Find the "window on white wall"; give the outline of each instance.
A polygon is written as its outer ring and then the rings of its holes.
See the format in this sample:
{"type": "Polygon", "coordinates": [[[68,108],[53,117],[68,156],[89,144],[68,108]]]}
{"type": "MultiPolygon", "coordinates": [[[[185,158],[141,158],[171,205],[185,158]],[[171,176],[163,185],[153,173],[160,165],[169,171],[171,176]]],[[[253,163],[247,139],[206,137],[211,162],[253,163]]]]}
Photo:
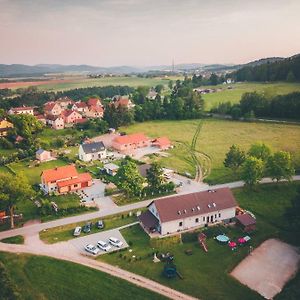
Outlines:
{"type": "Polygon", "coordinates": [[[179,223],[180,228],[183,224],[183,222],[179,222],[179,223]]]}

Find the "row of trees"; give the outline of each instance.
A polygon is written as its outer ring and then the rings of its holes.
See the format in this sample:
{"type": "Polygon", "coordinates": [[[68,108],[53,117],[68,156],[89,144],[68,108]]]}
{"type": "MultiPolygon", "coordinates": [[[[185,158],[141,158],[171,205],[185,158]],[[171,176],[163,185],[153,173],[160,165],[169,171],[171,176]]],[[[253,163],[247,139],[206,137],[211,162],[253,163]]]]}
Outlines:
{"type": "Polygon", "coordinates": [[[247,66],[240,69],[230,74],[236,81],[257,81],[261,82],[270,81],[277,81],[300,82],[300,55],[298,55],[293,57],[273,62],[265,63],[260,65],[252,66],[247,66]]]}
{"type": "Polygon", "coordinates": [[[284,179],[290,181],[295,172],[290,154],[290,153],[283,151],[279,151],[272,154],[271,149],[266,145],[262,143],[257,143],[252,145],[247,153],[241,149],[236,145],[232,145],[226,155],[224,162],[224,166],[231,169],[236,174],[239,169],[241,169],[241,177],[245,182],[245,183],[251,187],[255,186],[264,176],[270,176],[274,180],[279,181],[284,179]]]}
{"type": "Polygon", "coordinates": [[[147,171],[146,179],[141,176],[138,169],[137,165],[134,161],[129,158],[126,158],[118,170],[116,176],[118,180],[118,188],[124,191],[127,197],[136,197],[140,198],[143,196],[151,194],[154,195],[160,193],[169,192],[173,191],[175,187],[173,183],[166,183],[166,182],[163,176],[163,171],[161,167],[158,163],[153,163],[147,171]]]}
{"type": "Polygon", "coordinates": [[[238,119],[242,117],[250,118],[259,117],[283,118],[286,119],[300,119],[300,92],[295,92],[284,95],[279,95],[268,97],[266,95],[254,92],[243,94],[239,104],[235,104],[233,105],[229,102],[225,103],[221,103],[217,108],[212,109],[212,112],[216,113],[225,114],[231,115],[233,119],[238,119]]]}

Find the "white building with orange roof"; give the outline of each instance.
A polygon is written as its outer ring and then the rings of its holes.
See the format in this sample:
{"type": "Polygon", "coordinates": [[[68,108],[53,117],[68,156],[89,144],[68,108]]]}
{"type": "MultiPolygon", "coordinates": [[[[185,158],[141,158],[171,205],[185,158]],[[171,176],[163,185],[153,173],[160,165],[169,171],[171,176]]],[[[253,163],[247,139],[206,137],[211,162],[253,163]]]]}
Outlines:
{"type": "Polygon", "coordinates": [[[67,166],[58,167],[53,169],[44,170],[41,175],[41,189],[46,193],[57,193],[62,194],[75,191],[81,189],[88,187],[92,185],[92,176],[88,173],[83,173],[79,174],[76,169],[74,165],[69,165],[67,166]]]}
{"type": "Polygon", "coordinates": [[[150,146],[151,142],[149,138],[147,137],[142,133],[137,133],[128,135],[121,136],[117,136],[112,142],[112,147],[118,151],[125,153],[131,152],[131,151],[136,149],[150,146]]]}

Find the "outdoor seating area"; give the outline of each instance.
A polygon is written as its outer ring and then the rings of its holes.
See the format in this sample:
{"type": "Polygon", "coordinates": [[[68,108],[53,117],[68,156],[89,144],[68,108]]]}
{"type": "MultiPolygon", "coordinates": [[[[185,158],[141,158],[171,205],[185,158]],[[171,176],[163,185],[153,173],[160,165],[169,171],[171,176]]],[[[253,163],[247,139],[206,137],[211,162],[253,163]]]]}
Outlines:
{"type": "Polygon", "coordinates": [[[228,244],[228,245],[233,251],[237,249],[238,246],[243,246],[247,244],[251,239],[251,237],[249,236],[240,237],[235,240],[231,239],[226,235],[224,233],[219,235],[213,238],[216,240],[221,244],[228,244]]]}

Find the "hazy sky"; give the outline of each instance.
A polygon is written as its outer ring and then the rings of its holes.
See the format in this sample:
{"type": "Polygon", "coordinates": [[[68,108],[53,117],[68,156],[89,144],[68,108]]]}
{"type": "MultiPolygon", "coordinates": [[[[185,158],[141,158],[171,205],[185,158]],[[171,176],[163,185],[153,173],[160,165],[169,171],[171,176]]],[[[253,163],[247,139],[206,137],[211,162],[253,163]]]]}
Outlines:
{"type": "Polygon", "coordinates": [[[33,64],[44,63],[75,64],[88,64],[100,66],[130,65],[141,66],[165,64],[171,64],[172,58],[178,63],[196,62],[203,63],[239,63],[270,56],[289,56],[300,52],[300,0],[143,0],[0,0],[0,63],[10,64],[15,63],[33,64]]]}

